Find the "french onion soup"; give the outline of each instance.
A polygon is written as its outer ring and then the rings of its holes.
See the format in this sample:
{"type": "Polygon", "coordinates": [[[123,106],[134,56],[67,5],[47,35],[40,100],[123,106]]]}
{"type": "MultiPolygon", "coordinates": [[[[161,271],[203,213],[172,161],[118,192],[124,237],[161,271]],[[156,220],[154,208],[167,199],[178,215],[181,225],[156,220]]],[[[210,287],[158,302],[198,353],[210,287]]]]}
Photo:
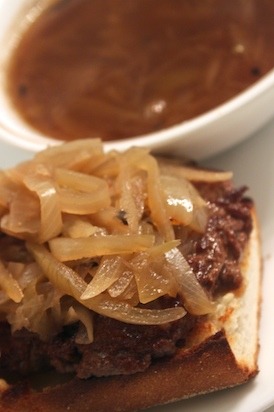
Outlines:
{"type": "Polygon", "coordinates": [[[274,7],[272,0],[236,0],[232,2],[217,0],[190,1],[186,0],[91,0],[56,0],[48,5],[22,35],[12,53],[7,70],[7,91],[13,106],[28,124],[48,136],[64,140],[72,140],[76,138],[99,137],[104,140],[119,139],[142,135],[176,125],[210,110],[232,98],[258,80],[274,66],[273,42],[274,38],[273,11],[274,7]]]}

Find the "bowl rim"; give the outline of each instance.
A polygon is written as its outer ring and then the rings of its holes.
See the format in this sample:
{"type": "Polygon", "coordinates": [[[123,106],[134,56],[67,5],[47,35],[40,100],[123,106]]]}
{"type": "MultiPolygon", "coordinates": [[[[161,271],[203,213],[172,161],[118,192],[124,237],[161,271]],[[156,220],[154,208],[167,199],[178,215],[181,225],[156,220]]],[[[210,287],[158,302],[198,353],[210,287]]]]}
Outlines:
{"type": "MultiPolygon", "coordinates": [[[[233,120],[233,115],[243,109],[247,109],[270,92],[274,93],[274,68],[273,68],[259,79],[254,81],[250,86],[230,99],[206,112],[177,124],[161,130],[142,135],[129,137],[129,138],[106,141],[103,142],[107,150],[117,149],[118,150],[124,150],[132,146],[146,146],[154,150],[160,150],[170,145],[174,145],[179,142],[182,144],[188,144],[189,137],[193,138],[204,130],[209,130],[211,133],[211,128],[218,125],[222,122],[233,120]]],[[[9,103],[7,94],[3,90],[0,94],[0,140],[29,151],[36,152],[41,150],[50,145],[58,145],[64,141],[47,136],[36,130],[26,123],[9,103]]],[[[11,3],[7,3],[2,0],[0,0],[0,7],[6,6],[13,7],[11,3]]],[[[18,6],[22,0],[17,0],[18,6]]],[[[34,0],[27,0],[31,4],[34,0]]],[[[42,2],[45,0],[38,0],[42,2]]]]}
{"type": "MultiPolygon", "coordinates": [[[[274,68],[273,68],[261,78],[240,93],[225,102],[206,112],[200,115],[168,128],[155,132],[149,134],[121,140],[117,140],[114,144],[123,147],[123,146],[127,147],[131,141],[131,145],[136,144],[142,141],[151,147],[155,148],[161,145],[168,139],[168,142],[173,143],[180,139],[182,139],[191,133],[192,134],[197,131],[203,129],[211,123],[218,121],[220,121],[253,102],[255,98],[258,98],[266,93],[273,88],[274,91],[274,68]]],[[[108,142],[109,146],[112,146],[112,142],[108,142]]]]}
{"type": "MultiPolygon", "coordinates": [[[[117,149],[118,150],[125,150],[131,146],[146,146],[157,150],[167,144],[175,144],[178,140],[183,141],[190,134],[192,134],[218,121],[218,122],[231,115],[235,112],[248,105],[256,98],[260,97],[274,87],[274,69],[271,69],[268,73],[254,83],[242,92],[220,105],[200,115],[181,123],[162,130],[143,135],[122,139],[110,141],[103,141],[107,150],[117,149]]],[[[15,146],[34,152],[39,151],[50,145],[58,145],[64,141],[43,135],[30,129],[27,124],[22,135],[15,130],[6,126],[0,119],[0,139],[15,146]]]]}

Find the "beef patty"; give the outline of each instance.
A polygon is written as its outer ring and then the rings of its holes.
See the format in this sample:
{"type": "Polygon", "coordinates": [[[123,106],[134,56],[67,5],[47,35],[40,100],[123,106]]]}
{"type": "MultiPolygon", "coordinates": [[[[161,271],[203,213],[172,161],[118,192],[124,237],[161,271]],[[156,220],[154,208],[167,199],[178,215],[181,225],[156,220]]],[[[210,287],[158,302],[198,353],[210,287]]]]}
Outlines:
{"type": "MultiPolygon", "coordinates": [[[[80,344],[76,342],[76,337],[80,327],[79,323],[64,327],[63,331],[48,342],[42,342],[38,336],[24,329],[16,332],[11,336],[9,325],[1,323],[0,336],[0,368],[4,371],[14,371],[18,374],[27,374],[41,368],[54,368],[60,372],[72,372],[81,378],[88,378],[92,376],[102,376],[120,374],[130,374],[145,370],[151,363],[160,358],[174,355],[177,349],[185,345],[185,338],[189,332],[199,321],[199,317],[188,314],[178,321],[159,326],[130,325],[94,314],[94,342],[87,344],[80,344]]],[[[200,235],[189,232],[188,236],[191,247],[184,251],[185,256],[203,287],[213,296],[239,288],[242,282],[242,276],[240,268],[241,254],[249,238],[252,227],[251,209],[252,201],[245,196],[245,188],[234,189],[231,182],[213,183],[203,183],[195,183],[197,189],[208,203],[210,212],[206,232],[200,235]]],[[[160,305],[166,305],[167,298],[163,297],[160,301],[160,305]]],[[[180,237],[180,228],[178,227],[176,236],[180,237]]]]}

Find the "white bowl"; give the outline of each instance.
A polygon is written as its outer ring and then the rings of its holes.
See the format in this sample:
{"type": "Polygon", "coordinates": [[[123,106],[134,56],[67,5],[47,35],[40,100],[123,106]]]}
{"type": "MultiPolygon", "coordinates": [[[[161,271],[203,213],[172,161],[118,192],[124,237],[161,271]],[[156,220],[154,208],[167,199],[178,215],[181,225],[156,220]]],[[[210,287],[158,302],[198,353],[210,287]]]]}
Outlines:
{"type": "MultiPolygon", "coordinates": [[[[199,160],[218,153],[249,137],[271,119],[274,115],[274,68],[265,76],[243,92],[232,99],[212,110],[193,119],[161,131],[137,137],[114,141],[106,142],[106,149],[114,149],[123,150],[133,145],[140,145],[150,147],[156,152],[162,152],[175,153],[199,160]]],[[[36,14],[47,0],[13,0],[9,3],[5,0],[0,0],[0,68],[0,139],[27,150],[36,152],[50,145],[59,144],[60,142],[33,130],[21,120],[19,116],[11,107],[3,88],[5,64],[13,44],[21,30],[35,18],[36,14]],[[35,7],[31,7],[34,3],[35,7]]]]}

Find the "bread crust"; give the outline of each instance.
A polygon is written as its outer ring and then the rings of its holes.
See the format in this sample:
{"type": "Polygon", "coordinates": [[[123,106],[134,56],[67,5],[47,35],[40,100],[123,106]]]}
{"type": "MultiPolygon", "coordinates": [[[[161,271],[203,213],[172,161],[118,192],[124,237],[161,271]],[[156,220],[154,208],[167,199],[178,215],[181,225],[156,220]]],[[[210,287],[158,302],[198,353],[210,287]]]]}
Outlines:
{"type": "Polygon", "coordinates": [[[33,393],[23,386],[12,387],[4,393],[2,397],[0,411],[13,412],[27,412],[31,410],[37,412],[63,412],[67,411],[126,412],[138,411],[159,404],[163,404],[205,393],[226,388],[244,383],[254,376],[258,371],[257,367],[251,371],[245,367],[241,368],[237,363],[226,338],[224,331],[220,331],[208,338],[201,344],[187,350],[180,351],[174,359],[157,362],[144,372],[135,374],[131,376],[124,376],[101,378],[93,378],[85,381],[75,378],[68,383],[45,390],[40,393],[33,393]]]}
{"type": "MultiPolygon", "coordinates": [[[[225,329],[221,328],[200,342],[178,351],[173,358],[155,361],[146,371],[134,374],[84,380],[76,378],[59,385],[46,388],[39,392],[34,392],[25,384],[14,385],[2,391],[0,406],[0,412],[71,412],[131,412],[143,410],[149,407],[164,404],[242,384],[248,381],[258,373],[257,357],[258,351],[258,343],[254,350],[252,362],[239,362],[232,350],[229,342],[231,337],[227,335],[225,329]]],[[[254,228],[249,245],[249,250],[243,263],[247,277],[255,269],[257,278],[252,286],[256,287],[256,296],[258,296],[257,319],[254,324],[258,327],[260,292],[261,263],[260,258],[260,244],[258,226],[254,210],[254,228]]],[[[206,322],[196,334],[201,333],[202,329],[207,327],[206,322]]],[[[253,330],[256,337],[257,343],[257,330],[253,330]]],[[[244,299],[244,294],[238,298],[244,299]]]]}

